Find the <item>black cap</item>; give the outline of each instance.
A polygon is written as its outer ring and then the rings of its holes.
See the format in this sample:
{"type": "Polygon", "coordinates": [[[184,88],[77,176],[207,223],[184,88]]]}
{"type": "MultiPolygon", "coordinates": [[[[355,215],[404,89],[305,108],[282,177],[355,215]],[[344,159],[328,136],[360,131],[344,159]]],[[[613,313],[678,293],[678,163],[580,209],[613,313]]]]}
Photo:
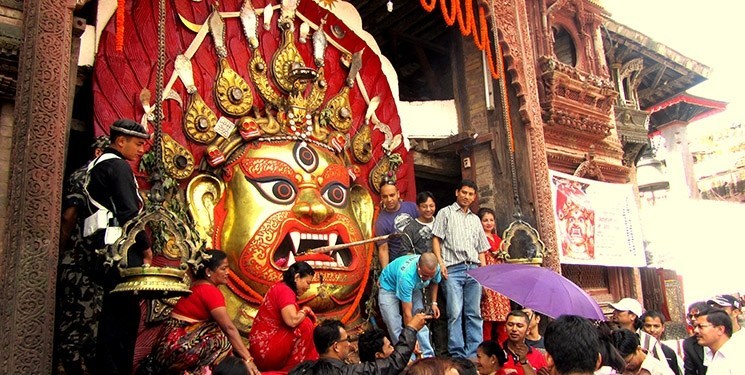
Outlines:
{"type": "Polygon", "coordinates": [[[129,136],[132,136],[144,139],[150,139],[150,135],[144,127],[140,124],[132,120],[128,119],[119,119],[112,124],[110,128],[111,131],[116,131],[129,136]]]}

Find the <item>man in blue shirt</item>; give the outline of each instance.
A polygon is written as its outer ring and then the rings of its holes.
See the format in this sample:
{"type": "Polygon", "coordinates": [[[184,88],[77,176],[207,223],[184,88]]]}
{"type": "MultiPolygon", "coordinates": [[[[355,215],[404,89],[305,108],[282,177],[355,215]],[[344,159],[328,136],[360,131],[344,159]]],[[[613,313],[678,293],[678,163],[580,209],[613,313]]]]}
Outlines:
{"type": "MultiPolygon", "coordinates": [[[[382,208],[375,223],[375,236],[381,236],[396,233],[395,222],[397,217],[402,214],[408,214],[411,219],[416,218],[418,214],[417,206],[412,202],[405,202],[401,201],[399,192],[395,184],[391,182],[387,182],[380,188],[381,206],[382,208]]],[[[378,257],[381,267],[384,268],[392,261],[404,253],[401,247],[401,238],[397,237],[389,237],[388,239],[377,242],[378,250],[378,257]]]]}
{"type": "MultiPolygon", "coordinates": [[[[381,273],[379,281],[379,305],[383,319],[388,329],[391,339],[398,338],[401,332],[403,324],[407,324],[412,318],[415,311],[423,307],[423,289],[429,287],[432,304],[432,314],[434,318],[439,318],[440,312],[436,301],[439,282],[441,278],[440,269],[436,257],[431,252],[420,255],[404,255],[391,262],[381,273]]],[[[427,326],[418,331],[417,337],[424,357],[434,357],[434,351],[431,345],[427,326]]]]}

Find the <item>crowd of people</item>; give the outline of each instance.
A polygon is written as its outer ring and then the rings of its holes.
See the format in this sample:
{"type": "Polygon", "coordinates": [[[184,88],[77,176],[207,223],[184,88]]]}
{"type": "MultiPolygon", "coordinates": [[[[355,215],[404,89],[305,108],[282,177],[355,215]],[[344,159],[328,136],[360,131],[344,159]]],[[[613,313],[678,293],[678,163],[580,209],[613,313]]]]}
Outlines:
{"type": "MultiPolygon", "coordinates": [[[[577,316],[560,316],[543,327],[549,318],[527,307],[517,306],[498,293],[485,289],[466,271],[501,262],[495,210],[484,208],[475,213],[470,210],[478,189],[474,181],[464,180],[455,189],[455,202],[435,214],[436,204],[432,192],[419,192],[415,203],[402,201],[395,183],[389,181],[381,187],[381,208],[375,225],[376,235],[394,235],[378,242],[378,260],[382,268],[377,284],[377,303],[386,330],[373,326],[354,338],[340,320],[318,320],[310,307],[298,305],[298,297],[308,291],[316,273],[305,261],[292,263],[264,296],[247,337],[242,337],[228,314],[225,299],[219,287],[228,284],[228,256],[220,250],[203,250],[201,264],[194,270],[191,294],[177,301],[150,354],[137,366],[133,363],[134,347],[140,317],[139,300],[134,295],[108,293],[120,280],[114,268],[98,276],[104,299],[93,306],[99,315],[97,340],[78,340],[96,348],[87,360],[99,374],[202,374],[499,374],[536,375],[579,373],[641,375],[695,375],[744,374],[741,356],[745,351],[740,327],[742,298],[728,294],[690,305],[688,317],[693,334],[683,341],[680,352],[662,343],[666,317],[659,312],[647,311],[634,298],[625,298],[609,305],[614,310],[610,322],[591,321],[577,316]],[[434,324],[442,315],[448,324],[434,324]]],[[[77,174],[77,189],[71,193],[70,217],[108,215],[113,227],[131,220],[142,207],[135,180],[127,161],[141,157],[148,132],[137,122],[122,119],[111,126],[110,145],[97,141],[96,158],[77,174]]],[[[85,247],[99,247],[110,242],[108,226],[72,236],[85,247]]],[[[138,235],[128,265],[149,264],[153,258],[148,238],[138,235]]]]}

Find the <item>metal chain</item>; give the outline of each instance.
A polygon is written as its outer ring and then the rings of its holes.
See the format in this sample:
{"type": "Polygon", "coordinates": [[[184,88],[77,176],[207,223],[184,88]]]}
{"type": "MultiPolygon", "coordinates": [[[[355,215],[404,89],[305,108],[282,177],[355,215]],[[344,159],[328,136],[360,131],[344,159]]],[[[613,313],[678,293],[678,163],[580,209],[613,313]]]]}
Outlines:
{"type": "Polygon", "coordinates": [[[509,111],[505,72],[503,65],[502,52],[499,42],[497,24],[496,20],[494,0],[490,1],[491,10],[492,30],[494,38],[494,49],[496,53],[497,67],[500,78],[498,78],[503,120],[505,125],[508,146],[509,148],[509,157],[513,198],[515,209],[515,217],[519,219],[522,215],[519,194],[516,168],[514,142],[514,135],[512,129],[509,111]]]}
{"type": "Polygon", "coordinates": [[[166,60],[165,43],[166,0],[159,0],[158,26],[158,50],[155,87],[156,95],[156,99],[154,107],[154,125],[155,125],[153,150],[155,159],[151,177],[153,181],[151,199],[158,203],[162,203],[164,199],[163,180],[162,142],[163,136],[162,132],[163,110],[162,100],[164,88],[164,73],[166,60]]]}

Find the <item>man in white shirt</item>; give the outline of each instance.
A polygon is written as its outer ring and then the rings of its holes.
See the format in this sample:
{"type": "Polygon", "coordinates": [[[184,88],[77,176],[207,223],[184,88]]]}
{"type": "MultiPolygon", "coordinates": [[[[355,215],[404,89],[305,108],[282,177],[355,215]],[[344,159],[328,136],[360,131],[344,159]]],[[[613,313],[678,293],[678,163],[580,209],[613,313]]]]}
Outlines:
{"type": "Polygon", "coordinates": [[[705,355],[708,362],[707,375],[726,375],[745,374],[742,358],[745,348],[742,344],[743,340],[732,340],[732,322],[730,317],[725,311],[714,308],[700,312],[696,319],[694,326],[694,333],[699,344],[705,347],[705,355]]]}
{"type": "Polygon", "coordinates": [[[741,327],[739,323],[739,317],[741,314],[741,301],[733,295],[719,295],[706,302],[708,305],[714,307],[721,309],[731,318],[732,326],[732,333],[733,337],[741,337],[741,327]]]}

